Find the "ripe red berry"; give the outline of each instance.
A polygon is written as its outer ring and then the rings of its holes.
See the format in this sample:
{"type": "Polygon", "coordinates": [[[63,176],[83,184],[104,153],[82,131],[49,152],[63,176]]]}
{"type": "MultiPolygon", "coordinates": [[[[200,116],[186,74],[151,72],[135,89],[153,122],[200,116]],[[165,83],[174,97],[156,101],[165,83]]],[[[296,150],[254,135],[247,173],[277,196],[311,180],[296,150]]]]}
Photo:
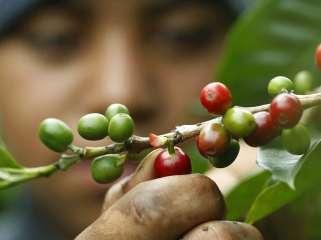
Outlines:
{"type": "Polygon", "coordinates": [[[199,135],[197,138],[197,146],[199,151],[203,156],[208,157],[210,156],[213,157],[217,156],[225,152],[229,145],[230,141],[230,136],[226,129],[221,124],[215,123],[211,123],[213,124],[208,124],[204,126],[199,135]]]}
{"type": "Polygon", "coordinates": [[[219,82],[214,82],[207,85],[201,90],[200,99],[201,104],[208,110],[208,112],[215,114],[220,115],[224,114],[227,109],[231,106],[232,102],[232,98],[230,90],[223,84],[219,82]]]}
{"type": "Polygon", "coordinates": [[[191,163],[190,159],[180,148],[176,147],[174,148],[175,152],[172,154],[169,153],[168,149],[164,149],[157,157],[155,160],[154,165],[154,170],[156,177],[162,177],[174,175],[180,175],[187,174],[191,173],[191,163]]]}
{"type": "Polygon", "coordinates": [[[321,43],[320,43],[317,48],[315,54],[315,58],[316,64],[319,69],[321,69],[321,43]]]}
{"type": "Polygon", "coordinates": [[[302,115],[303,111],[301,103],[295,95],[287,93],[281,93],[272,100],[269,111],[274,122],[275,121],[280,127],[285,128],[291,128],[295,126],[299,121],[302,115]]]}
{"type": "Polygon", "coordinates": [[[270,113],[265,111],[264,111],[253,114],[256,124],[256,129],[248,136],[244,138],[245,142],[249,145],[255,147],[261,146],[266,144],[279,135],[280,131],[277,124],[274,122],[272,118],[270,113]]]}

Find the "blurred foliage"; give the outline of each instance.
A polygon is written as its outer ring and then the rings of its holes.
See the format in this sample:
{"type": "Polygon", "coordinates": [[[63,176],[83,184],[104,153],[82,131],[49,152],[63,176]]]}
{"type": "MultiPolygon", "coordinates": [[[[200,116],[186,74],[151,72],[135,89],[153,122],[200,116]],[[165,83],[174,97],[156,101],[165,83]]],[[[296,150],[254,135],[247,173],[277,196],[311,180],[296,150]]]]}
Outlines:
{"type": "Polygon", "coordinates": [[[314,52],[317,45],[321,40],[321,0],[262,0],[256,2],[252,8],[236,23],[229,36],[226,50],[217,72],[217,79],[225,83],[231,88],[235,104],[246,106],[267,102],[268,98],[266,88],[268,83],[271,78],[277,75],[285,75],[292,79],[298,71],[304,70],[308,70],[312,72],[316,79],[315,84],[320,85],[320,75],[315,69],[314,56],[314,52]]]}

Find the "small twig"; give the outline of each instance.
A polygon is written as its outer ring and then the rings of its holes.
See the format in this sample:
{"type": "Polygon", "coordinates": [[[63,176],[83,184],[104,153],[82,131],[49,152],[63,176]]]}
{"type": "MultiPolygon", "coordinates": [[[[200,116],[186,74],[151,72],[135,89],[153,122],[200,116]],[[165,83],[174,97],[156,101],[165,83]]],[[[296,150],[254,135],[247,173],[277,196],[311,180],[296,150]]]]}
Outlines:
{"type": "MultiPolygon", "coordinates": [[[[62,154],[61,158],[54,164],[46,166],[33,168],[0,168],[0,189],[5,188],[40,177],[47,177],[59,170],[66,170],[73,165],[78,163],[81,159],[88,159],[107,154],[114,154],[127,152],[138,153],[144,150],[152,148],[148,137],[133,136],[124,143],[116,143],[101,147],[86,147],[82,148],[77,146],[72,145],[68,148],[71,154],[62,154]]],[[[222,117],[215,116],[213,119],[195,124],[178,126],[174,131],[160,135],[167,138],[175,144],[181,143],[198,135],[204,126],[212,122],[220,122],[222,117]]],[[[321,104],[321,92],[308,95],[297,95],[304,109],[319,105],[321,104]]],[[[252,107],[241,107],[250,112],[254,113],[268,110],[270,106],[269,104],[252,107]]],[[[161,147],[165,147],[166,143],[164,143],[161,147]]]]}

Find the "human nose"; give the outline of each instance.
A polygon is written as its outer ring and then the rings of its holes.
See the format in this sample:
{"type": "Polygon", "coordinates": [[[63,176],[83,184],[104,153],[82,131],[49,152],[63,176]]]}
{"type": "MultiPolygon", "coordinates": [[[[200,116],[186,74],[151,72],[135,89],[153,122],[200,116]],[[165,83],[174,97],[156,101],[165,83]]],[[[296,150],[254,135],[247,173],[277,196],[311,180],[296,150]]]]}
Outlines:
{"type": "Polygon", "coordinates": [[[133,118],[137,121],[142,120],[146,121],[151,119],[154,114],[153,100],[157,99],[157,94],[154,87],[152,92],[153,80],[147,77],[149,74],[145,71],[143,55],[135,45],[135,41],[129,36],[128,32],[115,30],[101,39],[95,48],[95,52],[93,56],[92,67],[91,84],[90,91],[88,96],[90,104],[91,111],[95,111],[99,112],[103,111],[107,104],[118,102],[126,105],[129,109],[133,118]]]}

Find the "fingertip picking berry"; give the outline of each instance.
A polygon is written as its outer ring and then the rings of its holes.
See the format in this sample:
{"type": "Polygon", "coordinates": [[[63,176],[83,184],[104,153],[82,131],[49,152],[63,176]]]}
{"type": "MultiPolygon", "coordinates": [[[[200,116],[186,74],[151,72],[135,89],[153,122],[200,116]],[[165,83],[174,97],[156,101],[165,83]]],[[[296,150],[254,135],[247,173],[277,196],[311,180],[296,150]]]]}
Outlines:
{"type": "Polygon", "coordinates": [[[272,140],[279,135],[280,131],[280,130],[278,126],[271,116],[270,112],[263,111],[253,114],[255,121],[256,125],[256,129],[248,136],[244,138],[244,141],[249,145],[253,147],[256,147],[261,146],[266,144],[272,140]]]}
{"type": "Polygon", "coordinates": [[[229,134],[223,126],[222,124],[215,123],[211,123],[206,125],[205,125],[200,132],[199,136],[196,138],[197,146],[198,149],[201,154],[206,157],[210,156],[215,157],[213,156],[217,156],[225,151],[228,147],[230,140],[230,136],[229,134]]]}
{"type": "Polygon", "coordinates": [[[89,113],[91,114],[87,114],[80,118],[77,128],[79,135],[88,140],[100,140],[104,138],[108,135],[108,126],[109,122],[107,118],[103,115],[98,113],[89,113]]]}
{"type": "Polygon", "coordinates": [[[232,105],[232,96],[230,91],[223,83],[217,82],[212,82],[214,83],[210,83],[204,87],[201,91],[200,97],[200,101],[204,108],[206,108],[208,112],[215,114],[220,115],[224,114],[227,109],[232,105]]]}
{"type": "Polygon", "coordinates": [[[60,120],[55,118],[48,118],[44,120],[43,120],[40,125],[38,131],[38,135],[43,144],[49,148],[50,149],[56,152],[63,152],[67,150],[69,145],[72,143],[73,139],[73,135],[72,131],[67,124],[60,120]]]}
{"type": "Polygon", "coordinates": [[[191,161],[187,154],[184,153],[183,150],[177,147],[173,147],[175,152],[171,154],[168,149],[164,149],[156,158],[154,164],[154,173],[156,177],[163,177],[175,175],[182,175],[191,173],[191,161]]]}
{"type": "Polygon", "coordinates": [[[236,159],[239,153],[240,149],[240,145],[238,141],[234,139],[232,139],[229,144],[229,146],[227,150],[222,154],[216,157],[210,157],[209,160],[214,167],[219,168],[223,168],[227,167],[233,163],[236,159]]]}
{"type": "Polygon", "coordinates": [[[301,118],[303,111],[302,106],[299,100],[294,94],[286,93],[282,93],[278,95],[272,100],[272,101],[270,105],[269,111],[274,122],[275,121],[280,127],[285,128],[291,128],[295,126],[299,121],[301,118]]]}

